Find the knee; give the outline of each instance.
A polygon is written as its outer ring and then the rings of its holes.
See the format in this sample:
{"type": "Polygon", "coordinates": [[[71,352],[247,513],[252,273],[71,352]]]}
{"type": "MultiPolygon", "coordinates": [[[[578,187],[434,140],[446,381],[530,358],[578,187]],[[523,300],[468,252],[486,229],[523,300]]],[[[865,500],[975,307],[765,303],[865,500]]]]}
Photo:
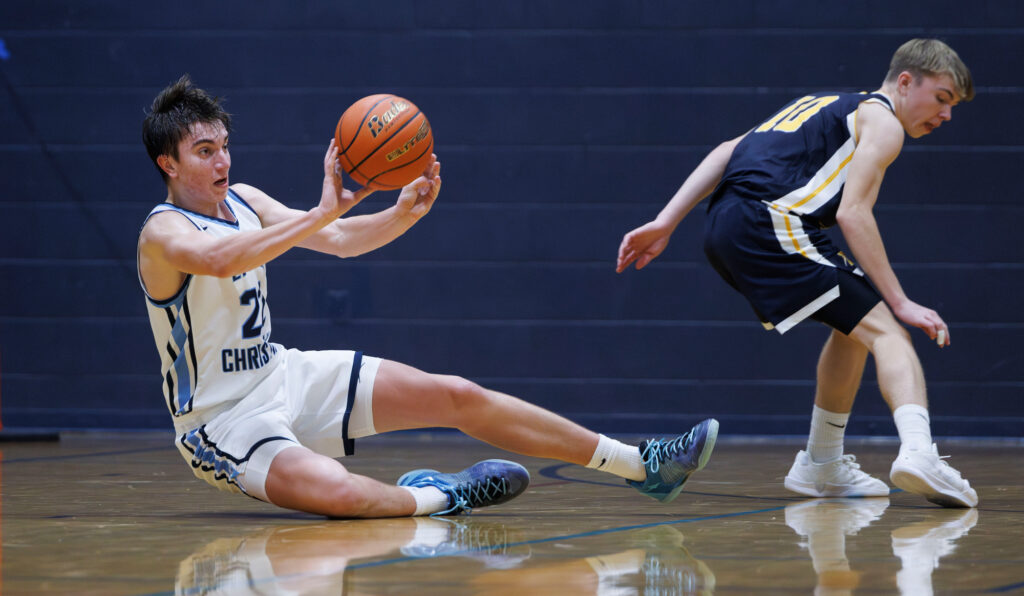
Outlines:
{"type": "Polygon", "coordinates": [[[879,370],[913,370],[920,367],[919,359],[908,331],[899,325],[896,329],[877,335],[869,349],[879,370]]]}
{"type": "Polygon", "coordinates": [[[443,378],[443,398],[454,420],[456,427],[463,428],[479,416],[480,409],[486,406],[490,398],[488,392],[479,385],[467,379],[455,376],[448,376],[443,378]]]}
{"type": "Polygon", "coordinates": [[[882,330],[875,339],[876,350],[879,345],[890,346],[896,348],[913,350],[913,346],[911,337],[907,329],[897,323],[888,328],[882,330]]]}
{"type": "Polygon", "coordinates": [[[334,517],[357,517],[369,507],[367,497],[360,489],[356,478],[335,460],[303,450],[289,450],[279,455],[272,464],[266,482],[266,495],[270,502],[281,507],[334,517]]]}
{"type": "Polygon", "coordinates": [[[453,409],[458,410],[463,410],[472,409],[480,405],[487,397],[486,391],[479,385],[465,378],[452,376],[446,377],[446,394],[452,405],[453,409]]]}
{"type": "Polygon", "coordinates": [[[851,337],[865,347],[876,356],[879,349],[908,349],[913,351],[912,341],[909,332],[895,318],[884,304],[879,304],[879,306],[865,317],[851,333],[851,337]]]}

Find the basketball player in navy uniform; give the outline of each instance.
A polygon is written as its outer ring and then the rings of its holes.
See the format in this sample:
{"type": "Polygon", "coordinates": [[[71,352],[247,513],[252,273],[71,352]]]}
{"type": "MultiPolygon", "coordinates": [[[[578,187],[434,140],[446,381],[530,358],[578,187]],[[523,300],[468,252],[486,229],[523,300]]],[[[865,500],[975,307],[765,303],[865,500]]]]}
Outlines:
{"type": "Polygon", "coordinates": [[[530,477],[523,466],[504,460],[486,460],[455,474],[419,469],[403,475],[395,486],[348,472],[336,458],[353,453],[354,439],[388,431],[447,426],[509,451],[584,465],[620,476],[643,493],[665,503],[676,497],[689,475],[705,466],[717,438],[718,422],[708,418],[683,435],[628,445],[588,430],[546,410],[457,377],[429,374],[405,365],[351,351],[298,351],[272,342],[266,264],[295,246],[347,258],[374,250],[398,238],[430,210],[441,188],[440,166],[435,157],[420,177],[400,191],[396,204],[378,213],[341,218],[371,192],[343,190],[334,141],[323,158],[324,178],[319,204],[307,211],[291,209],[250,185],[230,184],[229,117],[217,100],[193,85],[187,75],[158,94],[143,124],[143,143],[169,189],[165,201],[154,208],[142,226],[138,244],[138,268],[156,344],[162,361],[163,393],[177,433],[177,447],[197,476],[220,489],[242,493],[283,507],[336,517],[388,517],[461,512],[506,501],[525,491],[530,477]]]}
{"type": "Polygon", "coordinates": [[[974,507],[978,497],[967,481],[941,458],[932,442],[923,372],[909,335],[899,322],[921,329],[940,346],[948,346],[951,338],[944,320],[933,310],[911,301],[905,294],[889,262],[872,212],[886,169],[900,153],[906,134],[915,139],[930,133],[951,118],[951,108],[975,95],[970,73],[954,51],[939,40],[914,39],[899,47],[880,89],[869,94],[817,93],[798,98],[740,137],[722,143],[701,162],[654,220],[626,234],[619,248],[616,271],[645,267],[665,249],[675,228],[698,202],[710,195],[704,245],[707,258],[726,282],[745,296],[766,328],[783,333],[809,317],[833,328],[819,359],[815,400],[807,449],[799,452],[784,482],[788,489],[813,497],[882,496],[890,493],[887,484],[861,471],[853,456],[843,454],[843,435],[869,352],[874,357],[881,392],[892,410],[902,446],[890,472],[890,480],[898,487],[945,506],[974,507]],[[859,267],[838,249],[822,230],[837,223],[859,267]]]}

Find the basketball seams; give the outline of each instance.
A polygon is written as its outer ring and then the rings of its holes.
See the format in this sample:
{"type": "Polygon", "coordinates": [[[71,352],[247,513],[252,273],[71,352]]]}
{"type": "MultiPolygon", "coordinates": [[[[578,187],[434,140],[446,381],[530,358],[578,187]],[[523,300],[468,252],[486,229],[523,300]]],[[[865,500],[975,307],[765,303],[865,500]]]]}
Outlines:
{"type": "MultiPolygon", "coordinates": [[[[339,148],[339,154],[344,155],[353,145],[361,133],[368,118],[379,105],[385,101],[396,98],[393,95],[385,94],[380,96],[381,98],[366,110],[362,115],[362,119],[356,129],[354,134],[348,144],[345,148],[339,148]]],[[[337,132],[343,132],[343,125],[347,111],[342,116],[337,128],[337,132]]],[[[348,162],[352,163],[351,157],[348,162]]]]}
{"type": "Polygon", "coordinates": [[[365,162],[382,148],[388,144],[391,140],[403,130],[412,122],[422,114],[422,111],[416,110],[418,111],[408,119],[397,129],[393,132],[385,139],[377,143],[373,150],[368,153],[359,163],[354,166],[354,171],[361,167],[365,162]]]}
{"type": "MultiPolygon", "coordinates": [[[[428,153],[432,152],[433,148],[433,140],[432,137],[426,150],[417,155],[414,159],[406,163],[384,171],[371,178],[367,182],[367,184],[373,183],[378,179],[386,174],[394,172],[416,164],[418,160],[428,153]]],[[[402,187],[404,185],[396,186],[388,185],[387,189],[381,186],[380,190],[394,190],[402,187]]]]}
{"type": "Polygon", "coordinates": [[[350,171],[352,168],[352,164],[351,159],[347,158],[349,157],[345,155],[340,155],[339,158],[344,158],[344,160],[348,162],[349,167],[345,168],[343,164],[343,169],[346,171],[350,171]]]}

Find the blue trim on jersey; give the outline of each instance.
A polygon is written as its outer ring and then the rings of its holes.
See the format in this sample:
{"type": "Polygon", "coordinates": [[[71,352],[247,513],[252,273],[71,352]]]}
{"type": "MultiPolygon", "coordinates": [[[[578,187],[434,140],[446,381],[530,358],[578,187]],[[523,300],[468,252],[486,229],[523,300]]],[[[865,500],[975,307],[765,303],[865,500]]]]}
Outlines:
{"type": "MultiPolygon", "coordinates": [[[[171,211],[181,211],[178,207],[168,203],[163,203],[153,208],[144,221],[140,229],[140,234],[142,229],[155,214],[171,211]]],[[[194,225],[198,230],[203,229],[190,219],[191,218],[186,217],[187,220],[194,225]]]]}
{"type": "Polygon", "coordinates": [[[183,297],[188,288],[193,277],[193,274],[186,274],[186,278],[178,291],[170,298],[163,300],[158,300],[151,298],[146,292],[146,299],[152,304],[161,308],[173,305],[183,297]]]}
{"type": "Polygon", "coordinates": [[[171,412],[175,416],[179,416],[192,411],[191,375],[187,359],[189,355],[186,348],[190,348],[190,333],[184,329],[185,296],[181,295],[176,303],[166,308],[173,309],[176,315],[170,336],[176,353],[173,365],[177,382],[176,400],[171,412]]]}
{"type": "Polygon", "coordinates": [[[258,212],[246,201],[239,195],[233,191],[229,189],[228,193],[229,197],[233,199],[250,210],[251,212],[259,218],[258,212]]]}
{"type": "MultiPolygon", "coordinates": [[[[209,222],[227,226],[235,229],[239,228],[238,218],[234,210],[231,206],[230,202],[225,201],[225,205],[235,218],[234,222],[224,219],[205,215],[186,208],[168,203],[164,203],[155,207],[150,216],[156,213],[168,211],[176,211],[184,215],[188,214],[209,222]]],[[[194,222],[191,222],[201,230],[204,229],[194,222]]]]}

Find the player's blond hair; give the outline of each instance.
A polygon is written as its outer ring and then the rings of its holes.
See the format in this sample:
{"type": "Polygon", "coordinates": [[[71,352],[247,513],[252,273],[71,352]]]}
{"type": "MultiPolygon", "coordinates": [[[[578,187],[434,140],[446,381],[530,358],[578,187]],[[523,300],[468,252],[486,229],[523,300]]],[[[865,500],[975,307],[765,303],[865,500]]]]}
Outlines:
{"type": "Polygon", "coordinates": [[[885,82],[894,82],[900,74],[905,71],[910,73],[917,82],[922,76],[938,76],[944,74],[951,78],[962,101],[970,101],[975,95],[972,78],[969,70],[953,49],[939,39],[912,39],[899,47],[892,58],[885,82]]]}

